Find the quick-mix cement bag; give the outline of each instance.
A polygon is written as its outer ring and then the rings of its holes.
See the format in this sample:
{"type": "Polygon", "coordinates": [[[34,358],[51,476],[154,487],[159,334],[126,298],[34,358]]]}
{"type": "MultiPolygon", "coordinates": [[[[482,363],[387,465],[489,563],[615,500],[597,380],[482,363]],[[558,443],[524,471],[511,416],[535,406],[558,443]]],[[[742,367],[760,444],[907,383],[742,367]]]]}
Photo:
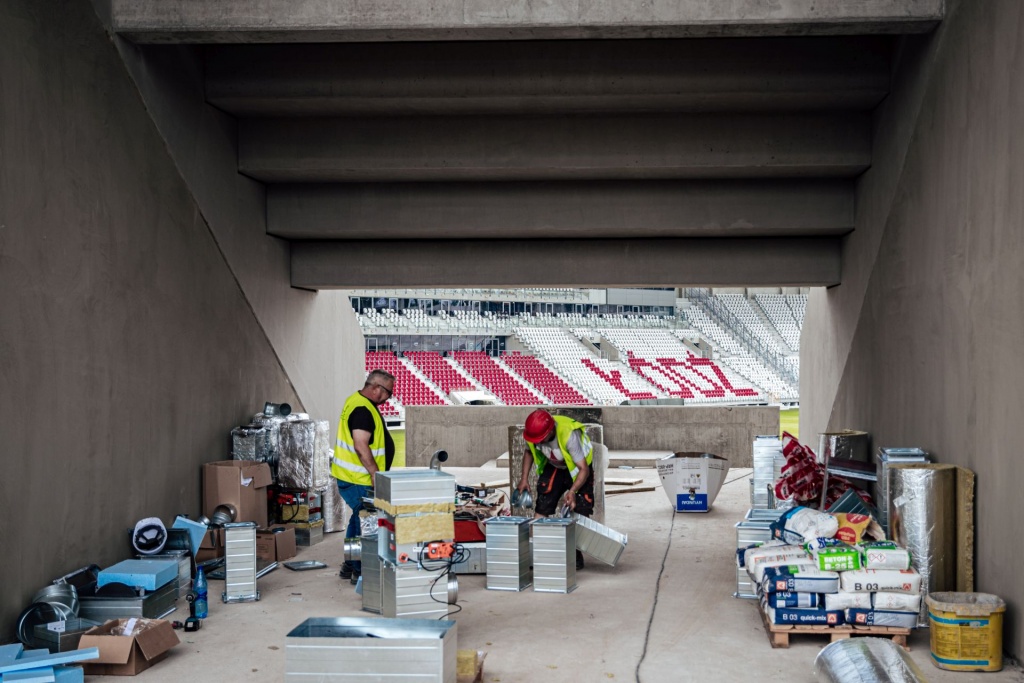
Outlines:
{"type": "Polygon", "coordinates": [[[881,626],[907,628],[915,628],[918,620],[918,612],[910,612],[855,609],[849,609],[844,613],[847,623],[854,625],[881,626]]]}
{"type": "Polygon", "coordinates": [[[801,609],[775,608],[765,604],[764,608],[767,619],[770,623],[778,625],[817,625],[834,626],[844,623],[844,615],[842,611],[829,611],[822,609],[801,609]]]}
{"type": "Polygon", "coordinates": [[[820,608],[823,603],[821,595],[816,593],[777,592],[768,594],[765,597],[767,604],[774,608],[792,608],[797,609],[820,608]]]}
{"type": "Polygon", "coordinates": [[[816,568],[816,562],[807,555],[796,557],[767,558],[757,562],[752,568],[748,568],[748,572],[752,580],[756,584],[760,584],[764,577],[765,573],[768,568],[790,567],[796,568],[807,569],[816,568]]]}
{"type": "Polygon", "coordinates": [[[823,571],[813,566],[788,565],[790,566],[766,567],[760,584],[764,593],[789,592],[834,593],[839,590],[839,574],[835,572],[823,571]]]}
{"type": "Polygon", "coordinates": [[[839,527],[838,521],[832,515],[804,507],[796,507],[786,512],[775,522],[770,525],[773,537],[794,544],[802,544],[817,538],[830,538],[834,537],[839,527]]]}
{"type": "Polygon", "coordinates": [[[840,592],[832,594],[828,594],[824,596],[824,605],[826,610],[845,610],[851,608],[855,608],[872,609],[871,593],[854,593],[840,592]]]}
{"type": "Polygon", "coordinates": [[[782,545],[765,546],[749,549],[744,554],[744,561],[743,565],[751,576],[756,576],[760,565],[768,561],[774,561],[782,559],[810,558],[808,554],[800,546],[782,545]]]}
{"type": "Polygon", "coordinates": [[[827,571],[842,571],[857,570],[863,568],[862,555],[859,549],[846,544],[841,544],[813,550],[810,555],[816,560],[818,568],[827,571]]]}
{"type": "Polygon", "coordinates": [[[843,572],[841,576],[842,590],[846,592],[883,592],[919,594],[921,586],[921,577],[916,570],[880,570],[862,569],[862,570],[843,572]]]}
{"type": "Polygon", "coordinates": [[[746,555],[747,551],[754,550],[762,548],[766,549],[770,548],[791,547],[786,544],[777,540],[774,540],[762,543],[757,543],[741,548],[737,548],[737,566],[741,568],[746,567],[746,555]]]}
{"type": "Polygon", "coordinates": [[[902,570],[910,568],[912,558],[909,550],[899,547],[892,540],[863,544],[865,555],[865,569],[891,569],[902,570]]]}
{"type": "Polygon", "coordinates": [[[904,593],[880,592],[872,593],[872,608],[876,610],[882,610],[919,613],[920,609],[921,595],[908,594],[904,593]]]}

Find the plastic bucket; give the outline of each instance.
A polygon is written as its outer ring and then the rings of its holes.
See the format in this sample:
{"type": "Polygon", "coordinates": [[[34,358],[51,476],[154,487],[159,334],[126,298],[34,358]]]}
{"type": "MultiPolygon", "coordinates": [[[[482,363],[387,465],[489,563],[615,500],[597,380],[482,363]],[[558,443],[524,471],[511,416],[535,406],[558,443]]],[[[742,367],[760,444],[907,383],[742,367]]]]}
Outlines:
{"type": "Polygon", "coordinates": [[[938,668],[955,671],[998,671],[1002,669],[1002,631],[1005,602],[997,596],[985,593],[937,592],[926,596],[925,601],[928,609],[930,626],[930,648],[932,661],[938,668]]]}

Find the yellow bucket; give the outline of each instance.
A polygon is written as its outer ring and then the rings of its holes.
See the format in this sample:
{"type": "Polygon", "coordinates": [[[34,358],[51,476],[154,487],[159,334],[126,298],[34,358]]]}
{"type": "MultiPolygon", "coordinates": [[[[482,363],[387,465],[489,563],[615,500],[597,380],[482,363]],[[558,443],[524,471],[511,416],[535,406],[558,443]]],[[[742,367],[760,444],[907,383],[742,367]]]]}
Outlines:
{"type": "Polygon", "coordinates": [[[931,659],[934,665],[941,669],[957,671],[998,671],[1002,669],[1002,636],[1003,614],[1006,608],[1004,600],[994,595],[981,593],[953,592],[936,592],[926,596],[925,601],[929,611],[931,659]]]}

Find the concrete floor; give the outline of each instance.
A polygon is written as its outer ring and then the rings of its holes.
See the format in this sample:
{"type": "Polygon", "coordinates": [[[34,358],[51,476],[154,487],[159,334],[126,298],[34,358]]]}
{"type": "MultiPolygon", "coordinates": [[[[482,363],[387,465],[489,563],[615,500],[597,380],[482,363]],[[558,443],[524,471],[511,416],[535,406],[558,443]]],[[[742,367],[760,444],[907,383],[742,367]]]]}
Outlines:
{"type": "MultiPolygon", "coordinates": [[[[748,470],[734,470],[709,514],[674,514],[660,486],[654,491],[608,497],[606,524],[629,536],[629,544],[616,569],[592,561],[578,575],[578,589],[570,594],[487,592],[484,575],[460,575],[458,648],[487,651],[483,681],[491,683],[520,683],[542,681],[631,681],[657,683],[681,680],[814,682],[813,660],[828,640],[818,636],[793,637],[789,650],[771,650],[754,602],[735,598],[734,526],[749,506],[748,470]]],[[[330,570],[294,572],[281,568],[260,579],[261,602],[225,605],[211,599],[211,615],[199,633],[179,634],[183,641],[166,660],[141,675],[147,683],[179,683],[184,680],[275,681],[283,680],[285,634],[310,616],[366,616],[352,585],[337,578],[343,540],[340,534],[330,534],[318,546],[300,549],[299,559],[318,559],[330,563],[330,570]]],[[[911,655],[931,682],[984,680],[989,683],[1024,680],[1021,670],[1009,665],[1000,673],[978,674],[944,672],[930,664],[927,629],[911,635],[911,655]]],[[[502,479],[508,470],[488,468],[448,468],[465,485],[502,479]]],[[[654,469],[629,470],[650,484],[659,483],[654,469]]],[[[221,590],[220,581],[211,582],[211,598],[221,590]]]]}

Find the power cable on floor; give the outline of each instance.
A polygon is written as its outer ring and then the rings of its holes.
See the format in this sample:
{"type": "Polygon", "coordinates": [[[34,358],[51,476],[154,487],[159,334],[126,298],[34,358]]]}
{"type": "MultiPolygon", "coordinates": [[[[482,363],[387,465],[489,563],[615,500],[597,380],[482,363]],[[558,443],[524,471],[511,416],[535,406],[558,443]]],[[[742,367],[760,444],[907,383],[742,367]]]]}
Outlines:
{"type": "Polygon", "coordinates": [[[641,683],[640,674],[640,669],[646,656],[651,631],[659,597],[661,580],[667,561],[667,557],[671,548],[672,538],[676,516],[674,509],[670,525],[669,536],[656,583],[656,589],[650,615],[646,629],[642,653],[635,670],[636,683],[641,683]]]}

